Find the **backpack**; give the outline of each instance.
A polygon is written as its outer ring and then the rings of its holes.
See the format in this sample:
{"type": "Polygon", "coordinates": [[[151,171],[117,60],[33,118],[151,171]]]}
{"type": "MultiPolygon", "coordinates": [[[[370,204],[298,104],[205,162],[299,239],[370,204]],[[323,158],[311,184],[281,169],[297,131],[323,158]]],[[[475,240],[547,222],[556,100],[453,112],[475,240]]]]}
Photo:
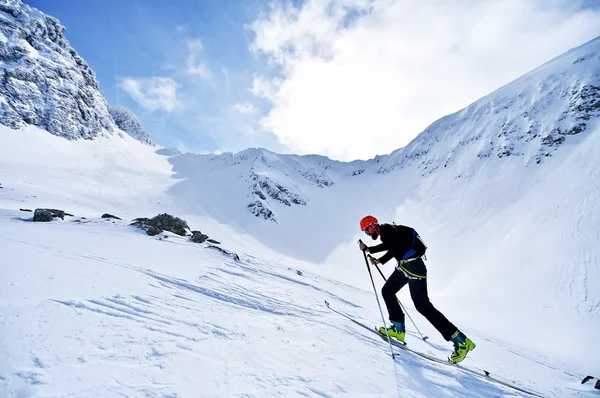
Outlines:
{"type": "MultiPolygon", "coordinates": [[[[403,259],[415,258],[424,257],[426,260],[426,253],[427,247],[422,239],[418,233],[413,227],[409,227],[412,231],[413,235],[413,239],[411,248],[404,254],[403,259]]],[[[393,225],[394,227],[398,227],[394,222],[393,225]]]]}

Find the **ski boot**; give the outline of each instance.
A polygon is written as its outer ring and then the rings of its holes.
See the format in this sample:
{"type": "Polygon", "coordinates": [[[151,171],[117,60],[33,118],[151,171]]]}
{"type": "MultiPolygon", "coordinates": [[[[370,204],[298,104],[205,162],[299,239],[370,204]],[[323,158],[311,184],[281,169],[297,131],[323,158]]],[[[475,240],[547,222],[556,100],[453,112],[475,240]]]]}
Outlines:
{"type": "Polygon", "coordinates": [[[451,340],[454,344],[454,351],[449,358],[449,361],[456,364],[460,362],[466,358],[467,353],[475,349],[476,344],[467,337],[461,332],[457,331],[452,335],[451,340]]]}
{"type": "Polygon", "coordinates": [[[386,328],[383,326],[378,329],[379,333],[383,335],[383,337],[387,337],[388,335],[403,343],[405,338],[405,331],[404,324],[399,322],[391,321],[392,325],[391,327],[387,328],[387,335],[386,334],[386,328]]]}

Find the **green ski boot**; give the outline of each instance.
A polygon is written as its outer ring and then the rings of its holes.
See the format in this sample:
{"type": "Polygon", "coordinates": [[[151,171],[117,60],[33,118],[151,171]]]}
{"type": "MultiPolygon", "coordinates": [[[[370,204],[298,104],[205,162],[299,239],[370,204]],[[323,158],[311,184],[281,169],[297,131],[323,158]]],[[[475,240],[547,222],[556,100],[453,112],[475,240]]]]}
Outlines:
{"type": "Polygon", "coordinates": [[[451,362],[456,364],[460,362],[466,358],[467,353],[475,349],[476,344],[463,334],[459,330],[452,335],[451,340],[454,344],[454,351],[449,358],[451,362]]]}
{"type": "MultiPolygon", "coordinates": [[[[392,326],[388,328],[387,329],[387,335],[388,335],[403,343],[404,343],[405,335],[405,331],[404,324],[397,322],[392,321],[392,326]]],[[[386,337],[386,328],[383,326],[378,329],[379,333],[386,337]]]]}

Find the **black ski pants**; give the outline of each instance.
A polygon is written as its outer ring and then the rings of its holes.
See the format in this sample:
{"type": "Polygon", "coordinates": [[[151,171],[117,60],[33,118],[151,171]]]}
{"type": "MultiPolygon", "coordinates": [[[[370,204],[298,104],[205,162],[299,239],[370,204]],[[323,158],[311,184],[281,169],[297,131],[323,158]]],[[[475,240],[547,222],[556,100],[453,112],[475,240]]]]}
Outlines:
{"type": "MultiPolygon", "coordinates": [[[[444,315],[433,306],[429,299],[427,289],[427,278],[409,279],[403,272],[396,269],[389,278],[382,288],[382,294],[388,310],[389,315],[389,319],[396,322],[405,323],[405,315],[402,310],[398,300],[396,294],[402,287],[408,283],[412,300],[417,311],[423,315],[442,335],[448,342],[457,329],[444,315]]],[[[420,268],[425,266],[422,259],[414,260],[423,264],[413,264],[420,268]]]]}

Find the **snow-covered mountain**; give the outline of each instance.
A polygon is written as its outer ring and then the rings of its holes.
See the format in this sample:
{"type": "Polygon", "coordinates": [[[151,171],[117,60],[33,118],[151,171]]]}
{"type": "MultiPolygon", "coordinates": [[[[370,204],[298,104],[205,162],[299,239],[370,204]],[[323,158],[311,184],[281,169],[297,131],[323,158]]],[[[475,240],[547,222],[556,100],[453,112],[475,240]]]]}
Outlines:
{"type": "MultiPolygon", "coordinates": [[[[186,154],[172,160],[176,167],[183,164],[186,170],[195,170],[195,176],[185,175],[196,183],[198,179],[225,180],[239,187],[234,196],[248,198],[242,205],[259,218],[276,222],[295,205],[309,206],[314,186],[326,191],[336,184],[351,180],[364,180],[375,174],[384,174],[396,169],[411,168],[412,172],[423,176],[453,165],[456,179],[470,176],[479,168],[489,164],[491,158],[503,158],[506,163],[518,162],[524,167],[535,167],[577,138],[588,135],[597,125],[600,114],[600,37],[553,60],[460,111],[439,120],[430,126],[407,146],[387,155],[363,162],[341,163],[317,156],[278,155],[265,150],[255,149],[244,151],[237,154],[203,155],[186,154]]],[[[229,197],[231,188],[223,192],[229,197]]]]}
{"type": "MultiPolygon", "coordinates": [[[[578,376],[597,372],[600,342],[600,182],[600,39],[596,39],[555,59],[458,112],[438,120],[404,148],[370,160],[342,163],[319,156],[279,155],[263,149],[249,149],[236,154],[198,155],[147,146],[127,136],[117,137],[101,123],[97,135],[75,136],[96,139],[69,141],[28,125],[18,130],[0,126],[0,294],[0,396],[316,396],[509,397],[519,393],[407,355],[391,360],[388,346],[323,308],[322,300],[371,324],[382,323],[362,256],[357,248],[358,221],[366,214],[416,227],[428,245],[429,293],[437,307],[479,344],[467,363],[549,397],[592,396],[579,383],[578,376]],[[177,214],[193,228],[221,242],[221,248],[165,232],[151,237],[128,225],[131,219],[165,213],[177,214]],[[43,224],[31,222],[29,210],[42,207],[63,209],[75,216],[43,224]],[[102,213],[116,214],[124,221],[99,218],[102,213]]],[[[21,40],[22,27],[53,21],[15,0],[0,0],[1,52],[18,43],[34,54],[21,40]]],[[[409,327],[409,346],[444,359],[451,348],[412,308],[408,290],[398,295],[429,340],[421,341],[409,327]]],[[[27,53],[22,61],[6,64],[9,71],[29,66],[27,53]]]]}
{"type": "Polygon", "coordinates": [[[145,143],[151,143],[150,136],[141,126],[134,114],[124,108],[116,108],[110,114],[107,102],[99,91],[99,85],[94,72],[64,37],[65,28],[55,19],[17,0],[0,0],[0,124],[15,129],[30,125],[37,126],[51,133],[71,140],[80,139],[93,139],[97,137],[117,133],[118,127],[145,143]]]}
{"type": "Polygon", "coordinates": [[[470,160],[474,156],[482,160],[491,157],[505,158],[517,156],[524,165],[539,164],[575,136],[593,131],[600,116],[600,41],[599,37],[550,61],[515,81],[497,90],[460,111],[436,121],[406,147],[399,150],[383,160],[378,172],[387,172],[397,167],[405,167],[414,163],[422,173],[429,173],[441,167],[446,167],[460,158],[470,160]]]}

